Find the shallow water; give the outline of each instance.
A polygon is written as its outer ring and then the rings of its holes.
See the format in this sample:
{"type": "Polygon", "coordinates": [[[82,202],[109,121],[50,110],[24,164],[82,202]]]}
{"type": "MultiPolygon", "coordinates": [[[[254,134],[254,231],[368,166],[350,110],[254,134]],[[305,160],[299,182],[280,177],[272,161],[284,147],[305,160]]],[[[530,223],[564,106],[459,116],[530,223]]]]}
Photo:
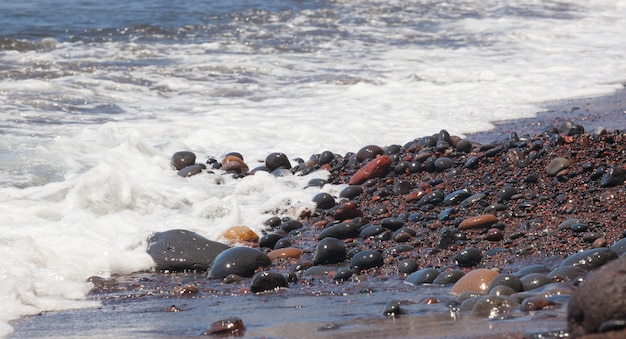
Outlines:
{"type": "MultiPolygon", "coordinates": [[[[182,227],[216,240],[229,226],[246,225],[258,231],[263,220],[272,215],[291,216],[308,206],[317,189],[301,190],[312,177],[276,178],[265,174],[236,180],[217,174],[183,179],[168,167],[171,155],[178,150],[194,150],[201,161],[233,151],[241,152],[252,169],[272,151],[285,152],[291,159],[329,150],[342,154],[368,144],[401,144],[444,128],[455,135],[491,129],[493,121],[534,117],[546,101],[607,94],[623,86],[626,48],[622,36],[626,28],[626,3],[622,1],[595,1],[591,6],[572,1],[466,1],[462,2],[418,1],[288,1],[188,2],[152,1],[148,6],[114,0],[30,1],[11,0],[0,3],[0,135],[0,300],[0,336],[12,332],[8,321],[28,314],[92,305],[82,300],[91,286],[84,281],[91,275],[125,274],[150,268],[153,263],[144,250],[149,233],[182,227]]],[[[326,186],[323,190],[335,194],[340,188],[326,186]]]]}

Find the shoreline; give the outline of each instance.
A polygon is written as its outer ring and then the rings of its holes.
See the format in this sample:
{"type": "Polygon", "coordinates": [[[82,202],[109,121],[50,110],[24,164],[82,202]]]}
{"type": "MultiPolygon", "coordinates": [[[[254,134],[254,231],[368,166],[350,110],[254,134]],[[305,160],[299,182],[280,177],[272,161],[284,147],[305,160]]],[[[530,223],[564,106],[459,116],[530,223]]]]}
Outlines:
{"type": "MultiPolygon", "coordinates": [[[[467,338],[493,336],[523,337],[529,335],[527,323],[531,321],[543,331],[564,331],[566,327],[564,305],[557,305],[551,310],[538,311],[535,316],[517,314],[517,319],[493,321],[461,313],[461,320],[452,320],[445,302],[455,298],[442,296],[450,291],[445,287],[431,294],[442,301],[430,309],[435,312],[424,311],[423,300],[415,300],[410,297],[417,287],[401,283],[405,277],[397,278],[386,276],[396,274],[386,265],[380,270],[369,271],[345,292],[346,285],[335,284],[322,278],[314,278],[310,284],[292,284],[293,291],[269,293],[256,296],[248,292],[249,278],[238,284],[219,287],[216,280],[205,280],[203,275],[142,273],[124,277],[115,277],[113,285],[107,286],[106,282],[88,298],[103,300],[102,307],[45,313],[20,319],[10,323],[16,329],[10,338],[35,337],[67,338],[96,336],[103,337],[174,337],[197,336],[215,320],[240,315],[246,326],[245,337],[273,336],[278,337],[333,337],[351,335],[370,337],[415,337],[418,329],[421,336],[456,337],[467,338]],[[405,312],[392,320],[381,313],[382,307],[390,299],[389,294],[402,301],[405,312]],[[192,284],[200,289],[197,295],[180,295],[180,288],[192,284]],[[298,302],[275,310],[277,302],[285,303],[290,299],[298,302]],[[337,321],[327,320],[330,310],[338,311],[337,321]],[[343,297],[342,302],[329,305],[324,300],[343,297]],[[370,294],[359,293],[362,287],[380,291],[370,294]],[[181,312],[171,312],[166,310],[171,304],[181,308],[181,312]],[[272,320],[272,313],[282,317],[280,321],[272,320]],[[358,312],[350,311],[354,307],[363,308],[358,312]]],[[[612,95],[564,101],[546,105],[546,111],[534,118],[497,122],[494,129],[468,135],[469,140],[486,143],[511,133],[535,135],[544,127],[552,124],[556,126],[566,120],[583,125],[588,132],[602,125],[610,130],[620,129],[626,130],[626,113],[626,90],[620,90],[612,95]]],[[[491,268],[495,267],[513,272],[523,266],[541,262],[541,258],[558,262],[564,258],[557,258],[546,248],[545,253],[540,251],[530,256],[496,255],[480,264],[491,268]]],[[[448,262],[457,251],[444,249],[436,260],[443,260],[439,267],[453,269],[448,262]]],[[[616,230],[593,225],[598,230],[602,229],[609,246],[619,240],[616,230]]],[[[362,210],[371,210],[385,200],[380,198],[360,200],[362,210]]],[[[332,218],[327,212],[308,217],[306,224],[312,225],[332,218]]],[[[420,252],[415,254],[421,267],[427,267],[435,259],[420,252]]],[[[277,263],[275,267],[285,273],[301,259],[277,263]]],[[[624,200],[624,184],[612,190],[616,204],[624,200]]],[[[512,248],[522,250],[529,242],[516,242],[515,233],[506,233],[511,239],[512,248]]],[[[468,242],[473,239],[480,245],[483,233],[470,231],[468,242]]],[[[587,246],[591,249],[591,244],[579,242],[566,245],[565,250],[587,246]]],[[[306,254],[311,255],[313,243],[301,242],[306,254]]],[[[443,225],[433,225],[424,228],[436,234],[443,225]]],[[[310,238],[321,230],[316,225],[306,235],[310,238]]],[[[498,218],[503,222],[509,219],[520,220],[499,213],[498,218]]],[[[467,180],[481,180],[482,175],[468,175],[467,180]]],[[[582,148],[572,148],[569,154],[580,154],[582,148]]],[[[445,175],[431,174],[445,181],[445,175]]],[[[572,143],[564,146],[574,147],[577,142],[575,138],[572,143]]],[[[379,180],[373,187],[386,185],[379,180]]],[[[564,178],[563,186],[567,188],[568,181],[564,178]]],[[[347,180],[338,176],[333,180],[347,180]]],[[[423,220],[425,225],[433,220],[423,220]]],[[[448,193],[453,188],[444,188],[448,193]]],[[[579,241],[574,237],[569,241],[579,241]]]]}

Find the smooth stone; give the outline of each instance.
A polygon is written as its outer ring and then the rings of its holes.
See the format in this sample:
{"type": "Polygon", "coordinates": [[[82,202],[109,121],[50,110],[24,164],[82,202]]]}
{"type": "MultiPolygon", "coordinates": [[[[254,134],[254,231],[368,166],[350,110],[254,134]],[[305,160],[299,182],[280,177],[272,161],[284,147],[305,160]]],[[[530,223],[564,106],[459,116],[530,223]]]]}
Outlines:
{"type": "Polygon", "coordinates": [[[601,186],[606,187],[610,187],[617,186],[623,184],[626,180],[626,169],[619,167],[612,167],[602,176],[601,181],[601,186]]]}
{"type": "Polygon", "coordinates": [[[384,218],[381,222],[381,226],[392,231],[395,231],[405,226],[405,222],[399,219],[395,218],[384,218]]]}
{"type": "Polygon", "coordinates": [[[448,194],[444,197],[443,204],[447,206],[456,205],[458,204],[472,195],[467,189],[461,189],[448,194]]]}
{"type": "Polygon", "coordinates": [[[504,232],[501,230],[497,228],[492,228],[487,231],[487,232],[484,237],[485,240],[490,241],[499,241],[503,239],[504,237],[504,232]]]}
{"type": "Polygon", "coordinates": [[[511,186],[506,186],[502,188],[497,192],[497,196],[500,201],[506,201],[511,199],[514,195],[518,194],[518,190],[515,188],[511,186]]]}
{"type": "Polygon", "coordinates": [[[557,267],[552,270],[547,276],[553,280],[558,279],[564,281],[572,281],[579,277],[580,277],[586,274],[585,270],[579,267],[573,266],[560,266],[562,267],[557,267]]]}
{"type": "Polygon", "coordinates": [[[345,268],[338,269],[335,273],[333,277],[333,280],[338,281],[345,281],[350,280],[353,275],[354,275],[354,271],[348,267],[343,267],[345,268]]]}
{"type": "Polygon", "coordinates": [[[314,265],[327,264],[333,264],[343,262],[346,258],[346,247],[343,241],[332,237],[327,237],[322,239],[321,239],[317,245],[316,250],[314,257],[314,265]]]}
{"type": "Polygon", "coordinates": [[[290,241],[286,238],[281,238],[276,242],[274,246],[274,250],[275,250],[292,247],[291,241],[290,241]]]}
{"type": "Polygon", "coordinates": [[[220,169],[226,172],[241,173],[245,173],[249,171],[249,168],[245,162],[239,158],[234,156],[230,156],[223,160],[221,168],[220,169]]]}
{"type": "Polygon", "coordinates": [[[454,258],[457,264],[461,267],[470,267],[475,266],[479,264],[483,257],[481,251],[477,249],[472,247],[468,247],[460,251],[454,258]]]}
{"type": "Polygon", "coordinates": [[[477,228],[487,228],[492,225],[496,223],[498,220],[496,216],[492,214],[484,214],[473,217],[468,218],[464,220],[459,224],[458,228],[461,230],[477,228]]]}
{"type": "Polygon", "coordinates": [[[301,249],[290,247],[287,248],[276,249],[267,253],[268,257],[273,261],[279,259],[294,258],[300,258],[303,252],[301,249]]]}
{"type": "Polygon", "coordinates": [[[335,155],[333,152],[329,151],[323,151],[319,156],[319,164],[322,165],[327,164],[331,162],[335,159],[335,155]]]}
{"type": "Polygon", "coordinates": [[[314,266],[307,269],[306,270],[304,274],[306,276],[310,276],[327,277],[333,273],[334,269],[333,267],[325,266],[314,266]]]}
{"type": "Polygon", "coordinates": [[[455,284],[452,288],[451,291],[453,294],[458,295],[464,292],[468,292],[487,293],[489,287],[491,283],[499,274],[497,271],[488,269],[476,269],[467,273],[460,279],[455,284]]]}
{"type": "Polygon", "coordinates": [[[383,265],[383,258],[381,253],[377,251],[373,250],[365,250],[355,254],[351,259],[351,267],[357,271],[364,270],[371,268],[378,267],[383,265]]]}
{"type": "Polygon", "coordinates": [[[401,273],[406,274],[410,274],[418,270],[419,268],[418,264],[416,260],[411,258],[405,258],[398,263],[398,272],[401,273]]]}
{"type": "Polygon", "coordinates": [[[217,321],[211,324],[209,329],[203,332],[201,335],[210,336],[224,337],[235,336],[243,336],[245,332],[245,327],[242,320],[236,317],[231,317],[233,318],[229,318],[217,321]]]}
{"type": "Polygon", "coordinates": [[[200,270],[205,271],[210,267],[218,255],[231,247],[227,245],[219,242],[212,241],[194,232],[178,229],[162,232],[158,232],[152,235],[148,240],[147,252],[152,258],[156,264],[155,268],[157,271],[168,270],[172,271],[195,270],[200,270]]]}
{"type": "Polygon", "coordinates": [[[305,188],[310,187],[317,187],[321,188],[322,187],[328,183],[328,180],[320,178],[316,178],[309,180],[305,188]]]}
{"type": "Polygon", "coordinates": [[[426,284],[431,284],[441,272],[439,270],[432,268],[425,268],[414,272],[405,278],[405,282],[410,283],[415,285],[426,284]]]}
{"type": "Polygon", "coordinates": [[[180,170],[188,166],[194,165],[196,160],[196,154],[190,151],[180,151],[175,153],[174,153],[171,159],[171,165],[175,170],[180,170]]]}
{"type": "Polygon", "coordinates": [[[256,249],[248,247],[234,247],[226,250],[219,254],[215,259],[207,277],[221,279],[231,274],[235,274],[244,277],[251,277],[257,269],[261,267],[266,267],[271,265],[271,261],[268,255],[256,249]]]}
{"type": "Polygon", "coordinates": [[[520,278],[512,274],[503,273],[496,276],[489,286],[489,292],[498,286],[504,285],[509,287],[516,292],[523,291],[523,286],[520,278]]]}
{"type": "Polygon", "coordinates": [[[554,301],[548,298],[540,296],[535,297],[530,297],[523,300],[520,306],[520,310],[524,312],[528,312],[540,310],[557,305],[554,301]]]}
{"type": "Polygon", "coordinates": [[[626,320],[626,257],[621,257],[609,263],[608,263],[592,273],[571,296],[568,304],[567,313],[567,320],[570,336],[575,337],[580,337],[587,334],[598,333],[604,324],[610,324],[611,321],[622,321],[626,320]]]}
{"type": "Polygon", "coordinates": [[[400,307],[400,303],[396,300],[390,300],[385,306],[383,310],[383,314],[387,316],[393,317],[398,315],[403,312],[402,311],[400,307]]]}
{"type": "Polygon", "coordinates": [[[458,141],[456,145],[456,149],[457,151],[467,153],[471,151],[472,147],[472,142],[466,139],[462,139],[458,141]]]}
{"type": "Polygon", "coordinates": [[[204,169],[203,165],[197,164],[192,164],[194,165],[187,166],[181,169],[176,174],[182,177],[188,177],[201,173],[204,169]]]}
{"type": "Polygon", "coordinates": [[[445,271],[439,274],[435,279],[432,284],[435,285],[447,285],[456,283],[459,279],[463,277],[465,273],[463,271],[459,270],[451,270],[449,271],[445,271]]]}
{"type": "Polygon", "coordinates": [[[454,162],[452,159],[445,157],[441,157],[443,158],[437,158],[434,163],[434,165],[437,171],[441,171],[445,170],[454,166],[454,162]]]}
{"type": "Polygon", "coordinates": [[[557,230],[560,230],[571,229],[572,225],[579,223],[583,223],[582,222],[580,219],[576,218],[570,218],[562,222],[557,226],[557,230]]]}
{"type": "Polygon", "coordinates": [[[561,266],[573,266],[578,267],[584,270],[589,271],[593,270],[605,264],[610,261],[618,258],[617,254],[608,248],[593,248],[584,251],[576,253],[566,258],[561,264],[561,266]]]}
{"type": "Polygon", "coordinates": [[[570,160],[569,160],[565,158],[554,158],[545,169],[547,174],[551,176],[553,176],[564,169],[568,168],[571,164],[570,160]]]}
{"type": "Polygon", "coordinates": [[[342,190],[339,195],[340,198],[352,199],[357,197],[358,196],[363,193],[363,187],[359,185],[350,185],[342,190]]]}
{"type": "Polygon", "coordinates": [[[614,252],[619,256],[622,256],[625,252],[626,254],[626,238],[623,238],[610,246],[610,249],[614,252]]]}
{"type": "Polygon", "coordinates": [[[258,244],[260,248],[269,248],[273,249],[278,241],[283,238],[283,236],[279,234],[275,233],[269,233],[260,237],[259,240],[258,244]]]}
{"type": "Polygon", "coordinates": [[[489,289],[489,295],[504,296],[510,296],[517,292],[512,288],[506,285],[498,285],[494,287],[489,289]]]}
{"type": "Polygon", "coordinates": [[[331,208],[335,206],[336,204],[335,200],[333,196],[327,193],[323,192],[316,194],[312,199],[314,203],[316,203],[317,208],[324,210],[330,209],[331,208]]]}
{"type": "Polygon", "coordinates": [[[372,160],[366,164],[353,175],[350,179],[348,183],[350,185],[358,185],[362,184],[368,180],[385,175],[388,171],[392,163],[392,158],[387,155],[382,155],[372,160]]]}
{"type": "Polygon", "coordinates": [[[384,154],[384,150],[380,146],[374,145],[369,145],[362,147],[358,152],[357,150],[356,157],[359,162],[361,162],[367,159],[373,159],[380,155],[384,154]]]}
{"type": "Polygon", "coordinates": [[[502,319],[507,317],[518,304],[518,303],[508,298],[502,296],[498,296],[488,295],[489,296],[477,297],[478,301],[474,305],[472,309],[472,314],[479,317],[493,319],[502,319]]]}
{"type": "Polygon", "coordinates": [[[226,230],[221,236],[222,238],[231,243],[244,242],[255,242],[259,240],[259,235],[250,228],[246,226],[233,226],[226,230]]]}
{"type": "Polygon", "coordinates": [[[276,152],[268,155],[265,160],[265,165],[269,170],[271,172],[279,168],[289,169],[291,168],[291,164],[289,160],[285,154],[276,152]]]}
{"type": "Polygon", "coordinates": [[[520,278],[523,287],[523,291],[533,290],[542,286],[549,284],[553,282],[547,275],[539,273],[532,273],[524,276],[520,278]]]}
{"type": "Polygon", "coordinates": [[[513,274],[514,275],[518,277],[521,277],[531,273],[540,273],[547,274],[551,271],[543,265],[539,264],[534,264],[536,265],[531,265],[523,268],[513,274]]]}
{"type": "Polygon", "coordinates": [[[361,230],[359,234],[359,238],[365,239],[369,238],[374,237],[386,231],[387,230],[383,227],[379,225],[371,225],[365,227],[361,230]]]}
{"type": "Polygon", "coordinates": [[[351,201],[342,204],[335,210],[334,214],[334,218],[338,220],[344,220],[351,219],[363,216],[363,212],[359,209],[357,204],[351,201]]]}
{"type": "Polygon", "coordinates": [[[280,229],[288,233],[292,231],[303,227],[303,223],[297,220],[289,220],[282,222],[280,225],[280,229]]]}
{"type": "Polygon", "coordinates": [[[359,227],[355,224],[351,222],[342,222],[335,225],[329,227],[321,231],[318,236],[318,240],[321,240],[325,238],[330,237],[338,239],[345,239],[354,237],[358,237],[360,232],[359,227]]]}
{"type": "Polygon", "coordinates": [[[274,272],[265,272],[267,271],[257,273],[253,276],[250,288],[251,293],[256,293],[277,290],[280,288],[287,288],[288,286],[286,278],[281,274],[274,272]]]}

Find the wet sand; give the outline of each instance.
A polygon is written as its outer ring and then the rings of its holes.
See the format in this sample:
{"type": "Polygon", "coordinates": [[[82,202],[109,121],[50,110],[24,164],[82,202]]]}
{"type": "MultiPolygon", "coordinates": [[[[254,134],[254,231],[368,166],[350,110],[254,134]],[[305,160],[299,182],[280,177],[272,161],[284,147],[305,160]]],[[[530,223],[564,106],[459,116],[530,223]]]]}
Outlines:
{"type": "MultiPolygon", "coordinates": [[[[448,287],[428,287],[405,284],[400,277],[391,277],[381,274],[364,276],[358,283],[336,284],[331,281],[303,282],[291,285],[289,289],[257,295],[249,293],[249,280],[228,285],[204,278],[204,274],[171,274],[140,273],[129,276],[115,278],[115,283],[110,286],[103,285],[89,297],[103,302],[101,307],[48,313],[27,317],[11,324],[16,328],[12,338],[66,338],[89,337],[109,338],[130,337],[140,338],[167,337],[195,337],[208,328],[212,322],[231,317],[240,317],[246,326],[245,337],[311,337],[416,338],[483,338],[487,337],[532,338],[535,333],[562,335],[566,328],[564,307],[515,315],[514,319],[494,320],[475,317],[470,314],[451,312],[445,301],[453,300],[448,287]],[[400,301],[404,313],[392,318],[383,315],[382,310],[391,298],[400,301]],[[192,284],[198,287],[198,293],[186,294],[180,288],[192,284]],[[434,304],[422,303],[428,297],[442,301],[434,304]]],[[[468,139],[486,143],[514,131],[520,135],[537,133],[545,126],[567,120],[583,125],[588,131],[603,125],[611,130],[626,129],[626,91],[622,90],[610,96],[572,100],[546,105],[546,111],[531,119],[497,122],[495,130],[469,135],[468,139]]],[[[519,265],[540,261],[541,257],[534,257],[519,265]]]]}

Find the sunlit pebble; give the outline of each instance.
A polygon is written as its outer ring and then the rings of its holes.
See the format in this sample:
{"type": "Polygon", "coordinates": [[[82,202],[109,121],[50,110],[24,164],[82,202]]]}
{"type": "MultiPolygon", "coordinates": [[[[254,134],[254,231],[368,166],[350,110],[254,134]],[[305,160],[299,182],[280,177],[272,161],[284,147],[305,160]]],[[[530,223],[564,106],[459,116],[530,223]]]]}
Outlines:
{"type": "Polygon", "coordinates": [[[592,243],[592,247],[594,248],[607,247],[608,243],[606,238],[598,238],[592,243]]]}

